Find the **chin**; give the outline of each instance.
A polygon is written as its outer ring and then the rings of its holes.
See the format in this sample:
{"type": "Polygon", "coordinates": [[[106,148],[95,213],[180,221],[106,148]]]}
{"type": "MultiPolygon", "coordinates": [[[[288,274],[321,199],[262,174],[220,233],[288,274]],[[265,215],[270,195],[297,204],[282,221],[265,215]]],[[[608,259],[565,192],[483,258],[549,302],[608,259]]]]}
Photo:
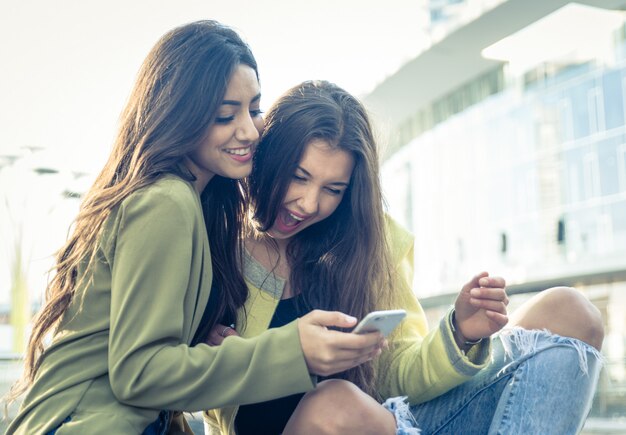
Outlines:
{"type": "Polygon", "coordinates": [[[225,178],[234,179],[241,179],[247,177],[251,172],[252,168],[251,166],[248,168],[241,168],[237,170],[222,171],[219,175],[225,178]]]}

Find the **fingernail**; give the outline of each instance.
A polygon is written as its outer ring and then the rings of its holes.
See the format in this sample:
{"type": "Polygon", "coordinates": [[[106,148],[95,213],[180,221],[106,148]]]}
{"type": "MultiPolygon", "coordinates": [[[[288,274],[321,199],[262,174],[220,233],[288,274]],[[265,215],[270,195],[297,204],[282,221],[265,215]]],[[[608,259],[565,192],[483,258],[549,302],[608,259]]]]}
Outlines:
{"type": "Polygon", "coordinates": [[[356,322],[357,319],[355,317],[347,315],[345,315],[345,317],[346,321],[351,323],[356,322]]]}
{"type": "Polygon", "coordinates": [[[473,289],[470,291],[470,295],[473,296],[480,296],[481,293],[479,289],[473,289]]]}

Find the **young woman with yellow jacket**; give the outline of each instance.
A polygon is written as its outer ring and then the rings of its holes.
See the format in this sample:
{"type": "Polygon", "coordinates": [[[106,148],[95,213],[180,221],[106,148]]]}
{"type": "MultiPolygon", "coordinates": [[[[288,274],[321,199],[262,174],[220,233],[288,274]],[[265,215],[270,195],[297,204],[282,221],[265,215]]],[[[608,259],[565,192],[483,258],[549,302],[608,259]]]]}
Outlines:
{"type": "MultiPolygon", "coordinates": [[[[463,286],[453,307],[431,331],[411,286],[413,269],[413,238],[383,213],[376,144],[365,108],[353,96],[331,83],[305,82],[291,89],[273,105],[266,118],[266,128],[255,155],[249,186],[252,207],[246,240],[245,276],[250,292],[234,329],[218,324],[209,335],[211,345],[226,346],[238,335],[251,338],[315,310],[338,310],[360,318],[374,310],[404,308],[409,315],[390,337],[388,347],[378,359],[320,380],[315,390],[253,405],[251,400],[205,413],[205,427],[213,434],[391,434],[428,433],[473,434],[500,433],[573,433],[583,424],[597,380],[603,326],[597,309],[572,288],[549,288],[517,310],[509,323],[515,325],[492,340],[488,339],[508,323],[505,281],[482,271],[463,286]],[[580,401],[567,400],[573,391],[580,401]]],[[[357,335],[346,331],[331,331],[338,335],[357,335]]]]}

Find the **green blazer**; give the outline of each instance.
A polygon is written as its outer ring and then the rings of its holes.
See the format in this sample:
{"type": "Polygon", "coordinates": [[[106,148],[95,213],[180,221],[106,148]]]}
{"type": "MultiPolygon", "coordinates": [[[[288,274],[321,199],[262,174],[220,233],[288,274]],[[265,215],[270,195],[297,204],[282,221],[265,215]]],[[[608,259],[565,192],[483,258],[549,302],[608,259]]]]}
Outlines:
{"type": "Polygon", "coordinates": [[[313,388],[301,348],[296,322],[249,339],[232,337],[217,348],[202,344],[189,347],[209,298],[212,276],[209,244],[199,197],[192,184],[173,176],[166,176],[155,183],[132,194],[113,210],[105,225],[97,251],[97,261],[89,271],[81,270],[78,277],[87,277],[77,288],[75,296],[49,346],[37,376],[7,434],[42,434],[56,427],[69,416],[71,420],[62,425],[57,434],[137,434],[156,419],[160,410],[196,411],[244,403],[258,402],[309,390],[313,388]]]}

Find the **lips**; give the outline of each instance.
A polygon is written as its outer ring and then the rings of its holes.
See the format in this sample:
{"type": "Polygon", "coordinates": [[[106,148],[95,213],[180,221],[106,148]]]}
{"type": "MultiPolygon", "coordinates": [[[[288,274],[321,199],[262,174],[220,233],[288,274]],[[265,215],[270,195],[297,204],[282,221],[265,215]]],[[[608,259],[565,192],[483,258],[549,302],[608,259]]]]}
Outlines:
{"type": "Polygon", "coordinates": [[[231,158],[239,162],[248,162],[252,157],[252,150],[251,145],[246,147],[227,149],[224,150],[231,158]]]}

